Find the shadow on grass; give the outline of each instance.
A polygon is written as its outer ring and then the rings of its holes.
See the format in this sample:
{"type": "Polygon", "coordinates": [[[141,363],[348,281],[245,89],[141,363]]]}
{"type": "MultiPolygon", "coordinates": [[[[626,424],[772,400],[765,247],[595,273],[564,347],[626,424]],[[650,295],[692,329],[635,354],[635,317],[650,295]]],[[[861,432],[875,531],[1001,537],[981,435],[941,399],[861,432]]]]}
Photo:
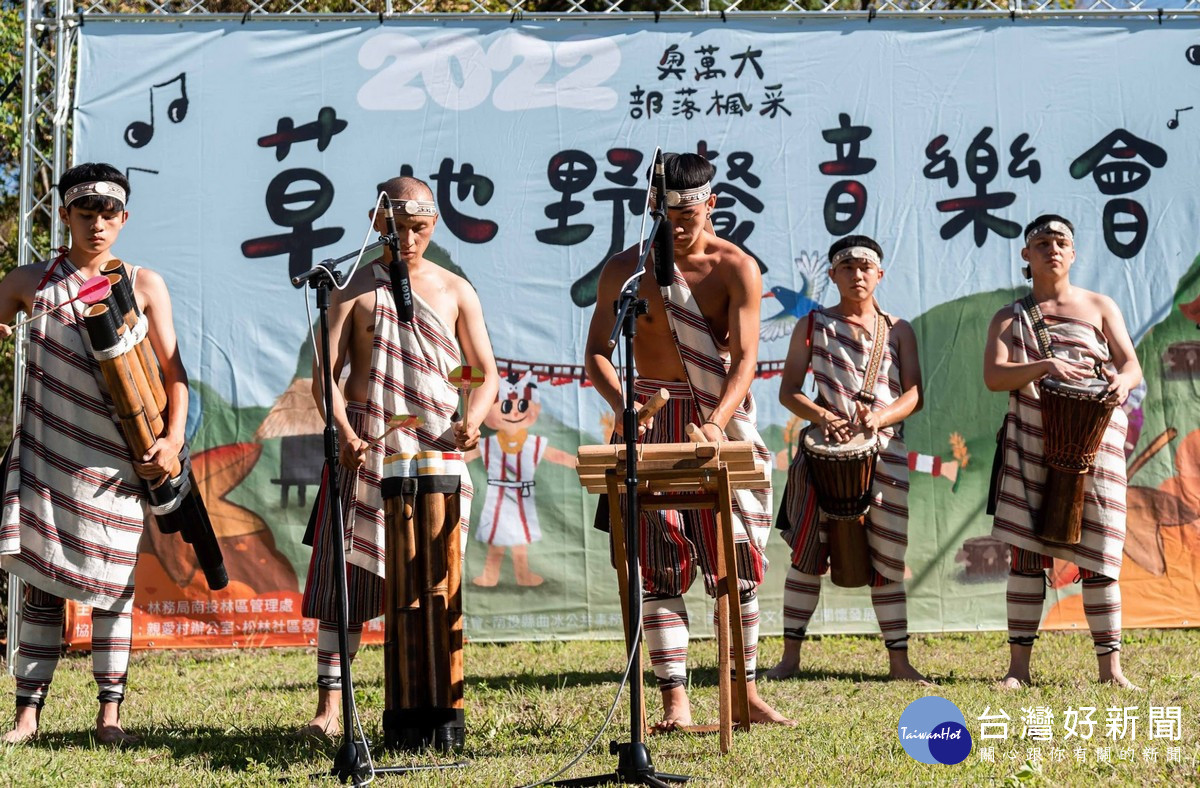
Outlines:
{"type": "Polygon", "coordinates": [[[565,671],[542,675],[531,673],[490,675],[486,676],[465,676],[465,684],[470,687],[486,689],[535,689],[556,690],[573,687],[591,686],[618,683],[622,674],[615,671],[565,671]]]}
{"type": "MultiPolygon", "coordinates": [[[[208,768],[239,772],[266,768],[270,770],[287,770],[296,764],[330,759],[336,744],[320,740],[298,738],[291,729],[264,728],[243,730],[209,727],[178,729],[160,728],[147,731],[134,728],[129,731],[142,737],[140,742],[122,747],[122,751],[133,754],[143,751],[150,753],[166,750],[172,760],[185,761],[193,758],[206,764],[208,768]]],[[[54,751],[68,748],[100,748],[90,730],[44,734],[29,744],[33,747],[54,751]]]]}

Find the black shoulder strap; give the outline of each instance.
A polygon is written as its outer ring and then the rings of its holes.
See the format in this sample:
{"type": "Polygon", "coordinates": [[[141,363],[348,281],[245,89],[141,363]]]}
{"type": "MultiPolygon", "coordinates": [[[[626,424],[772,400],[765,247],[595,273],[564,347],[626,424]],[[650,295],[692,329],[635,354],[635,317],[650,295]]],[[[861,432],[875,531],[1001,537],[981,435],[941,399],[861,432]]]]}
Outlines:
{"type": "Polygon", "coordinates": [[[1031,292],[1021,299],[1020,303],[1030,321],[1043,358],[1050,358],[1054,355],[1048,330],[1041,312],[1031,292]]]}

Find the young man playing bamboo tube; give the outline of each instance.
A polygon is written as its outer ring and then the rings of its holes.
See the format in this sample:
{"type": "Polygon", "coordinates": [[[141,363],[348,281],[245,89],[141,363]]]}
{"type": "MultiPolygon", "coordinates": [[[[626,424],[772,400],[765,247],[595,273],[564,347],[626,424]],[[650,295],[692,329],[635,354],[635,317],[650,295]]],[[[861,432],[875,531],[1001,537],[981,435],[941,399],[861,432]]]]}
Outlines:
{"type": "MultiPolygon", "coordinates": [[[[21,417],[5,470],[6,481],[0,532],[0,566],[26,582],[16,660],[16,719],[4,742],[20,742],[36,735],[42,709],[60,655],[66,598],[92,606],[92,672],[99,689],[96,740],[117,745],[138,741],[122,729],[119,711],[125,692],[131,640],[135,565],[147,511],[144,479],[157,480],[168,474],[184,443],[188,396],[187,376],[177,350],[170,297],[162,277],[152,270],[126,265],[137,303],[148,321],[148,337],[161,365],[168,402],[168,428],[143,457],[131,456],[89,345],[82,315],[85,305],[78,301],[30,323],[21,417]]],[[[70,232],[70,246],[53,259],[17,268],[0,282],[0,339],[12,336],[11,322],[19,311],[33,316],[78,296],[80,287],[114,257],[111,249],[126,222],[129,184],[121,172],[106,164],[88,163],[67,170],[58,185],[61,200],[60,217],[70,232]]]]}
{"type": "MultiPolygon", "coordinates": [[[[685,426],[695,424],[709,441],[738,440],[755,442],[758,461],[769,465],[771,459],[756,429],[754,404],[749,392],[756,368],[761,280],[756,262],[735,246],[713,235],[708,224],[716,199],[709,186],[715,168],[695,153],[665,155],[668,216],[674,227],[675,278],[672,286],[659,288],[649,271],[639,282],[639,295],[649,303],[649,314],[639,318],[633,360],[639,377],[636,389],[643,402],[663,387],[671,393],[667,405],[649,422],[642,439],[648,443],[686,442],[685,426]]],[[[654,729],[661,732],[692,725],[691,707],[685,690],[689,623],[683,597],[700,569],[709,596],[715,595],[717,530],[712,512],[645,512],[641,562],[645,638],[664,703],[663,719],[654,729]]],[[[762,549],[771,524],[770,487],[763,489],[734,491],[734,525],[751,722],[791,723],[760,698],[754,678],[759,620],[757,592],[768,564],[762,549]]],[[[635,246],[612,257],[603,268],[587,341],[585,365],[591,382],[613,410],[618,432],[624,407],[620,377],[612,362],[608,340],[615,321],[612,305],[636,265],[639,249],[635,246]]]]}
{"type": "MultiPolygon", "coordinates": [[[[916,337],[910,324],[882,312],[873,294],[884,276],[882,247],[868,236],[856,235],[837,240],[829,249],[830,277],[839,291],[839,305],[811,312],[794,329],[782,378],[779,402],[798,416],[820,426],[826,438],[840,445],[860,432],[877,437],[879,450],[866,520],[871,600],[889,657],[889,678],[929,683],[909,662],[906,599],[904,581],[908,523],[908,459],[902,433],[903,421],[922,407],[922,387],[916,337]],[[884,341],[874,381],[865,381],[876,343],[884,341]],[[803,384],[811,369],[818,395],[815,401],[802,393],[803,384]]],[[[792,463],[781,520],[792,556],[784,593],[784,655],[767,676],[772,679],[788,678],[798,672],[801,647],[820,595],[822,576],[831,563],[824,519],[816,504],[803,450],[792,463]]]]}
{"type": "MultiPolygon", "coordinates": [[[[347,561],[351,660],[358,648],[363,623],[380,615],[383,609],[384,517],[380,485],[385,455],[423,451],[470,451],[479,443],[480,427],[496,396],[499,381],[478,295],[466,280],[424,258],[439,218],[433,195],[426,183],[411,177],[397,177],[380,185],[393,201],[400,256],[407,263],[414,304],[413,322],[400,321],[388,269],[392,253],[385,247],[383,258],[355,273],[344,290],[334,292],[329,313],[333,380],[348,366],[344,392],[333,389],[333,417],[338,429],[340,452],[336,486],[342,500],[348,544],[347,561]],[[448,382],[449,372],[463,364],[484,372],[484,383],[470,394],[465,413],[455,422],[460,391],[448,382]],[[368,443],[385,432],[387,422],[399,413],[422,417],[420,425],[391,432],[382,442],[368,443]]],[[[343,529],[330,527],[325,486],[314,516],[316,528],[302,614],[319,619],[317,665],[318,707],[314,717],[301,733],[329,737],[340,731],[341,685],[333,548],[343,529]]],[[[472,492],[469,474],[463,473],[460,495],[462,537],[465,544],[472,492]]],[[[314,396],[323,410],[319,357],[314,362],[314,396]]],[[[382,210],[376,218],[376,231],[386,231],[382,210]]]]}
{"type": "Polygon", "coordinates": [[[1101,682],[1132,688],[1120,669],[1121,600],[1118,582],[1125,532],[1126,468],[1123,446],[1128,417],[1119,407],[1114,408],[1092,467],[1084,479],[1084,503],[1080,543],[1071,546],[1044,542],[1035,530],[1045,480],[1043,407],[1038,380],[1082,381],[1102,374],[1108,382],[1106,399],[1118,407],[1142,380],[1141,368],[1121,314],[1111,298],[1070,284],[1069,272],[1076,258],[1072,223],[1057,215],[1040,215],[1025,228],[1024,275],[1032,280],[1032,304],[1019,300],[1000,309],[990,324],[984,358],[984,382],[989,390],[1009,393],[1009,404],[1002,434],[1002,463],[996,488],[993,536],[1012,545],[1013,553],[1007,589],[1010,665],[1000,684],[1011,690],[1031,683],[1030,658],[1041,620],[1045,594],[1045,571],[1056,557],[1076,564],[1082,586],[1083,608],[1092,636],[1101,682]],[[1048,334],[1049,354],[1042,353],[1037,330],[1040,321],[1048,334]]]}

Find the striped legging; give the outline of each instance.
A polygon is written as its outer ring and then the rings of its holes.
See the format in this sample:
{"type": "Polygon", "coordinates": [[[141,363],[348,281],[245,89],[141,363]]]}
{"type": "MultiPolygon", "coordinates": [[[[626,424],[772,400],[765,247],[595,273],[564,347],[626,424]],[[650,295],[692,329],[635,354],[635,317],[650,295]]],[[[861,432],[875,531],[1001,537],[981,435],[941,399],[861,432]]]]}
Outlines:
{"type": "MultiPolygon", "coordinates": [[[[1006,596],[1010,644],[1031,646],[1037,637],[1043,610],[1046,586],[1046,568],[1052,566],[1052,558],[1014,546],[1006,596]]],[[[1080,567],[1079,575],[1082,586],[1083,608],[1092,635],[1095,654],[1102,656],[1121,650],[1121,597],[1118,582],[1114,579],[1080,567]]]]}
{"type": "MultiPolygon", "coordinates": [[[[42,708],[62,650],[65,600],[27,584],[23,603],[17,653],[14,662],[16,685],[16,705],[42,708]]],[[[130,612],[121,613],[92,608],[92,655],[93,677],[98,687],[98,700],[102,703],[113,702],[120,703],[124,698],[132,636],[132,616],[130,612]]]]}

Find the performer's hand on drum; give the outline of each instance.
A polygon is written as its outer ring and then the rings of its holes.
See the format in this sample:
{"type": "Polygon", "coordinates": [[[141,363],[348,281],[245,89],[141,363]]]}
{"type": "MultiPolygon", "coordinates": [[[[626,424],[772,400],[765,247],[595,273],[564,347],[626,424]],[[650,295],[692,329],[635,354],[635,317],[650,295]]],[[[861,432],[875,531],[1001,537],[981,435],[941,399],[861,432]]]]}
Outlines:
{"type": "Polygon", "coordinates": [[[846,419],[831,411],[826,410],[822,414],[821,426],[826,438],[837,443],[843,443],[849,440],[854,433],[853,425],[846,419]]]}
{"type": "Polygon", "coordinates": [[[351,470],[356,470],[365,463],[366,454],[370,444],[355,435],[346,437],[341,443],[339,461],[344,468],[351,470]]]}
{"type": "Polygon", "coordinates": [[[0,324],[0,341],[7,339],[13,335],[14,329],[10,326],[6,324],[0,324]]]}
{"type": "Polygon", "coordinates": [[[469,451],[477,447],[481,434],[478,426],[468,426],[465,422],[459,421],[452,424],[457,449],[464,452],[469,451]]]}
{"type": "Polygon", "coordinates": [[[154,487],[167,480],[168,476],[177,468],[178,457],[183,445],[181,441],[174,440],[165,436],[157,439],[143,456],[140,462],[133,463],[133,467],[140,478],[155,481],[154,487]]]}
{"type": "Polygon", "coordinates": [[[1108,393],[1105,398],[1105,401],[1118,406],[1122,405],[1129,395],[1131,388],[1130,383],[1122,376],[1104,367],[1103,372],[1109,383],[1108,393]]]}
{"type": "Polygon", "coordinates": [[[868,433],[872,434],[876,433],[884,427],[881,418],[881,414],[872,410],[865,404],[860,402],[856,404],[859,425],[868,433]]]}
{"type": "Polygon", "coordinates": [[[1064,380],[1084,380],[1093,377],[1093,369],[1090,365],[1080,362],[1054,357],[1042,361],[1046,371],[1042,376],[1064,380]]]}

